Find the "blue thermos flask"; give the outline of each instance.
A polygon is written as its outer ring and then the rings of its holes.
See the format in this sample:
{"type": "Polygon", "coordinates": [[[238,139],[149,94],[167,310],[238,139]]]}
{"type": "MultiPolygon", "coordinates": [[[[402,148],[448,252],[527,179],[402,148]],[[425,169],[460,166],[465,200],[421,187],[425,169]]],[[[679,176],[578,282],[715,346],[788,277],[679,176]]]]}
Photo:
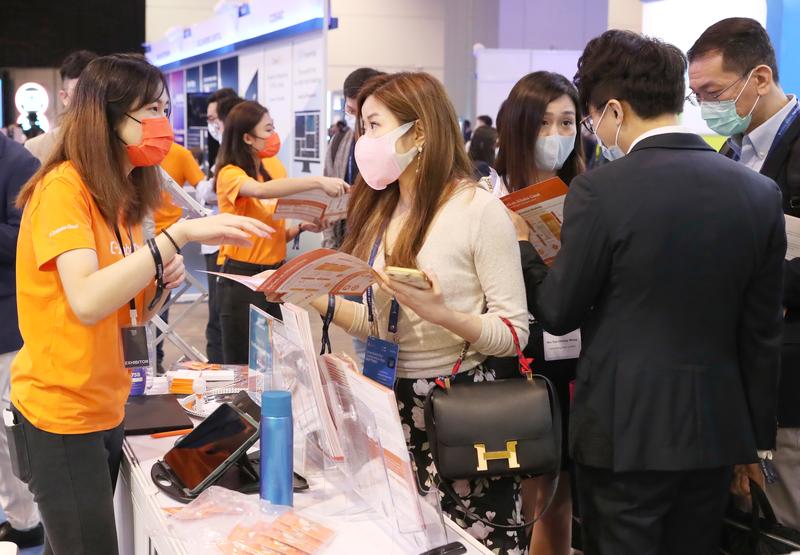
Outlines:
{"type": "Polygon", "coordinates": [[[293,506],[293,431],[291,393],[287,391],[264,391],[262,395],[260,439],[260,497],[273,505],[293,506]]]}

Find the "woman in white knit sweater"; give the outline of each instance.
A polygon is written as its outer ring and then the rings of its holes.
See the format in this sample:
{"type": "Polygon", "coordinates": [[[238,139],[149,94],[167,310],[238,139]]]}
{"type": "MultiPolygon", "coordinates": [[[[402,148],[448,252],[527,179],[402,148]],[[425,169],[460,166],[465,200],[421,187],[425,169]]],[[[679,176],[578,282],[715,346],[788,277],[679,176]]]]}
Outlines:
{"type": "MultiPolygon", "coordinates": [[[[433,469],[423,418],[423,401],[435,378],[449,374],[466,341],[471,345],[456,380],[482,381],[494,379],[483,363],[487,355],[507,356],[515,353],[512,332],[500,319],[509,319],[524,347],[528,334],[527,309],[518,248],[512,223],[502,203],[471,181],[472,167],[462,146],[455,112],[440,82],[426,73],[401,73],[377,77],[367,82],[360,95],[357,128],[362,131],[355,151],[361,177],[355,186],[348,217],[349,231],[342,250],[368,260],[375,251],[373,267],[380,272],[388,265],[420,269],[434,285],[429,291],[415,289],[384,277],[381,287],[374,287],[375,331],[369,328],[368,305],[337,299],[333,322],[361,339],[374,334],[399,345],[395,390],[407,440],[413,454],[421,482],[428,482],[433,469]],[[393,297],[400,307],[396,334],[387,331],[393,297]]],[[[454,488],[480,517],[504,525],[521,523],[519,481],[508,479],[455,482],[454,488]]],[[[491,550],[504,553],[523,552],[527,541],[523,535],[468,520],[450,505],[443,506],[491,550]]],[[[322,314],[327,313],[327,299],[319,299],[312,304],[322,314]]]]}

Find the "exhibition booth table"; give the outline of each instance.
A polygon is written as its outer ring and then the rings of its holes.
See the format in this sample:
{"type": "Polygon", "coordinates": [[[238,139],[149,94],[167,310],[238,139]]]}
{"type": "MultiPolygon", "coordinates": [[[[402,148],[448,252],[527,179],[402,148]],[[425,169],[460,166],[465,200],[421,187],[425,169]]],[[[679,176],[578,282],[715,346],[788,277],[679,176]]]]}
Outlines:
{"type": "MultiPolygon", "coordinates": [[[[170,526],[170,512],[176,508],[185,506],[169,497],[154,484],[150,476],[151,467],[167,453],[176,442],[176,437],[155,438],[146,435],[127,437],[115,498],[115,508],[121,555],[185,555],[197,553],[197,546],[178,538],[170,526]]],[[[314,511],[315,505],[325,503],[323,523],[336,531],[335,539],[321,552],[333,554],[379,553],[383,555],[418,554],[421,550],[415,550],[393,536],[390,524],[376,512],[367,510],[356,515],[344,510],[349,503],[343,494],[339,497],[329,495],[323,500],[317,495],[315,478],[309,477],[310,490],[294,495],[295,510],[303,514],[305,510],[314,511]],[[337,502],[344,512],[339,516],[335,516],[337,502]]],[[[486,549],[445,515],[444,521],[448,542],[458,541],[472,554],[489,554],[486,549]]]]}

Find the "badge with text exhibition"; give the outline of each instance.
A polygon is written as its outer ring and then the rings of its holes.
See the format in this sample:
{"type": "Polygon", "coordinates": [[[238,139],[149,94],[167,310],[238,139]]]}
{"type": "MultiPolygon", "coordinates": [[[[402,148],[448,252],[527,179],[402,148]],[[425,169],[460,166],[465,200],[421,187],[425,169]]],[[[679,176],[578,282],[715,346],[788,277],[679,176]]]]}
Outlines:
{"type": "Polygon", "coordinates": [[[137,368],[149,366],[149,358],[147,338],[146,327],[142,326],[133,326],[122,328],[122,341],[124,362],[125,368],[137,368]]]}

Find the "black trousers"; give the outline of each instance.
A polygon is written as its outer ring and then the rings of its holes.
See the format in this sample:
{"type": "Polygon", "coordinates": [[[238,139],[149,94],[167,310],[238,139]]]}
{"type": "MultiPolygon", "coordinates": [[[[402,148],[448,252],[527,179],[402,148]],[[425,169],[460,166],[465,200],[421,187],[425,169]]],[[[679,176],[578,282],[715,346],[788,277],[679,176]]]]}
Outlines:
{"type": "Polygon", "coordinates": [[[731,467],[682,471],[647,471],[616,473],[610,470],[575,464],[579,501],[584,555],[717,555],[722,521],[729,496],[729,488],[733,474],[731,467]]]}
{"type": "Polygon", "coordinates": [[[27,483],[40,511],[45,530],[44,555],[116,555],[118,551],[113,501],[114,492],[121,460],[124,435],[123,425],[107,431],[72,435],[53,434],[36,428],[16,410],[17,420],[23,424],[25,446],[17,445],[17,449],[25,448],[28,452],[31,476],[27,483]]]}
{"type": "MultiPolygon", "coordinates": [[[[223,363],[221,329],[219,311],[219,302],[217,289],[218,281],[222,279],[212,275],[208,275],[208,320],[205,333],[207,343],[206,348],[206,355],[210,363],[223,363]]],[[[212,272],[219,272],[220,268],[217,264],[217,253],[213,253],[204,255],[207,271],[212,272]]]]}
{"type": "MultiPolygon", "coordinates": [[[[259,292],[255,292],[244,286],[228,279],[221,279],[218,283],[219,309],[221,328],[223,359],[224,364],[247,364],[249,353],[249,306],[252,304],[276,318],[281,319],[280,305],[268,302],[264,294],[259,292]]],[[[241,275],[254,275],[269,269],[276,269],[281,265],[265,266],[243,263],[227,259],[221,271],[241,275]]]]}

